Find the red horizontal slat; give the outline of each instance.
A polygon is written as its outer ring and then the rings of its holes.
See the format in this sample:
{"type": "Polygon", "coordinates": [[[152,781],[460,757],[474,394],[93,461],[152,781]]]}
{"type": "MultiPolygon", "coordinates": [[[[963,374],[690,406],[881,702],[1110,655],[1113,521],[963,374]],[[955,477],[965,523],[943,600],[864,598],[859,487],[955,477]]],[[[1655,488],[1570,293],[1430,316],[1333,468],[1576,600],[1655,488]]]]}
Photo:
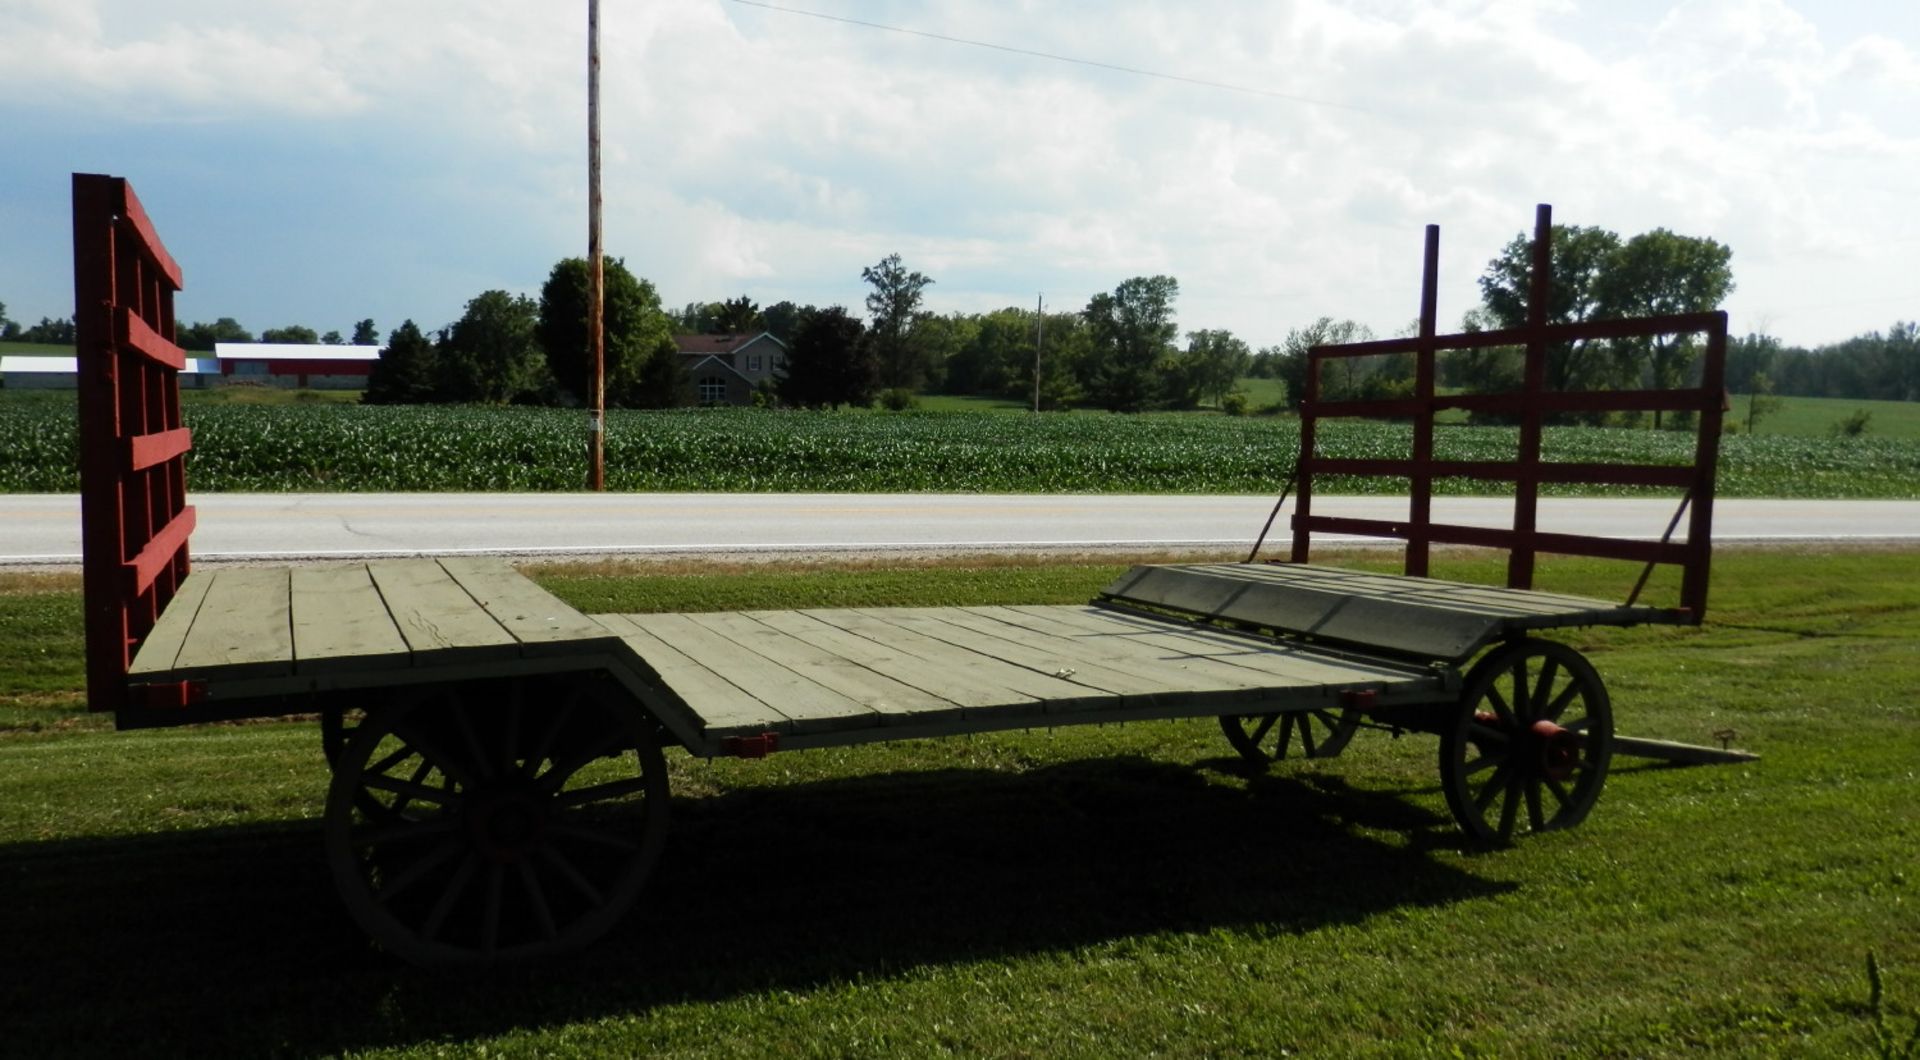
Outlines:
{"type": "Polygon", "coordinates": [[[192,446],[190,430],[184,427],[172,430],[127,438],[129,470],[137,471],[146,469],[190,451],[192,446]]]}
{"type": "Polygon", "coordinates": [[[115,308],[115,340],[121,346],[139,352],[155,363],[178,371],[185,367],[185,353],[180,347],[163,337],[127,307],[119,306],[115,308]]]}
{"type": "Polygon", "coordinates": [[[123,566],[132,582],[132,595],[143,594],[150,588],[160,572],[170,564],[185,545],[196,526],[196,512],[194,506],[186,506],[132,559],[125,562],[123,566]]]}
{"type": "Polygon", "coordinates": [[[121,214],[141,244],[151,262],[165,275],[173,290],[178,291],[183,287],[182,272],[161,241],[137,196],[128,182],[120,179],[121,214]]]}
{"type": "MultiPolygon", "coordinates": [[[[1723,311],[1679,314],[1630,319],[1603,320],[1543,326],[1537,332],[1524,327],[1436,336],[1431,343],[1435,350],[1463,350],[1505,346],[1523,346],[1536,339],[1547,344],[1598,339],[1644,337],[1664,334],[1724,332],[1726,315],[1723,311]]],[[[1423,341],[1416,336],[1312,348],[1311,358],[1346,358],[1418,352],[1423,341]]]]}
{"type": "Polygon", "coordinates": [[[1417,473],[1440,477],[1468,478],[1491,481],[1527,481],[1567,483],[1686,487],[1694,482],[1697,473],[1689,466],[1553,462],[1546,462],[1530,467],[1514,462],[1488,461],[1431,461],[1422,466],[1408,459],[1313,458],[1304,464],[1312,474],[1344,474],[1364,476],[1409,477],[1417,473]]]}
{"type": "MultiPolygon", "coordinates": [[[[1645,540],[1630,540],[1552,533],[1523,534],[1513,529],[1430,523],[1424,536],[1433,543],[1465,545],[1510,550],[1520,546],[1547,553],[1659,563],[1680,564],[1686,559],[1686,544],[1645,540]]],[[[1320,516],[1295,517],[1295,529],[1388,538],[1407,539],[1413,534],[1410,524],[1383,520],[1320,516]]]]}
{"type": "MultiPolygon", "coordinates": [[[[1518,414],[1531,407],[1546,412],[1702,411],[1720,403],[1722,395],[1702,388],[1666,390],[1554,391],[1531,396],[1519,392],[1435,396],[1430,403],[1432,410],[1460,409],[1469,411],[1518,414]]],[[[1413,419],[1430,404],[1415,398],[1319,401],[1302,411],[1321,418],[1413,419]]]]}

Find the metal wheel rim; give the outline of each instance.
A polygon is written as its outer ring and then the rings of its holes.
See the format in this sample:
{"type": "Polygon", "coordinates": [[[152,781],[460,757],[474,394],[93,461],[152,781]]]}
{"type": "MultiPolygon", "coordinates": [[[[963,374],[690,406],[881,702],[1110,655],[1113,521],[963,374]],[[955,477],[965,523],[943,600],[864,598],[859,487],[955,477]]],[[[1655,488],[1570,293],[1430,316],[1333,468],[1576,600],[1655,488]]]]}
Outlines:
{"type": "Polygon", "coordinates": [[[1453,816],[1472,839],[1505,845],[1521,834],[1572,828],[1586,819],[1598,798],[1610,763],[1613,735],[1610,699],[1598,674],[1582,654],[1558,642],[1528,639],[1501,646],[1477,663],[1467,677],[1454,722],[1443,732],[1440,750],[1441,783],[1453,816]],[[1547,736],[1534,728],[1543,721],[1563,732],[1547,736]]]}
{"type": "Polygon", "coordinates": [[[1261,765],[1282,760],[1295,753],[1308,758],[1330,758],[1341,754],[1357,730],[1360,716],[1349,710],[1314,709],[1306,711],[1220,716],[1219,722],[1223,733],[1231,746],[1247,761],[1261,765]]]}
{"type": "Polygon", "coordinates": [[[385,949],[414,964],[437,965],[507,962],[566,952],[591,942],[619,921],[637,897],[664,843],[668,798],[665,764],[651,719],[636,706],[576,678],[445,686],[372,710],[347,741],[330,785],[325,822],[326,850],[337,888],[354,920],[385,949]]]}

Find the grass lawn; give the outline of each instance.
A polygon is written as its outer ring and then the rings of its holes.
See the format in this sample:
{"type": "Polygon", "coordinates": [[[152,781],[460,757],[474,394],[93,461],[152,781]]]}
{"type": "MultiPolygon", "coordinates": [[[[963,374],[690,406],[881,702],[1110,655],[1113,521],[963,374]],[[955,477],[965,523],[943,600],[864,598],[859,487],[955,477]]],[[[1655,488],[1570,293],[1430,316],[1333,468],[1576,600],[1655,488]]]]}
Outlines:
{"type": "MultiPolygon", "coordinates": [[[[1920,438],[1920,402],[1906,402],[1781,396],[1779,409],[1762,417],[1757,430],[1758,434],[1812,437],[1825,437],[1831,434],[1835,425],[1859,411],[1866,411],[1871,417],[1866,430],[1867,435],[1904,439],[1920,438]]],[[[1738,422],[1744,430],[1750,402],[1750,395],[1733,395],[1733,409],[1727,414],[1730,421],[1738,422]]]]}
{"type": "MultiPolygon", "coordinates": [[[[77,579],[13,574],[0,581],[0,1001],[13,1054],[42,1055],[1070,1055],[1869,1055],[1866,953],[1879,953],[1894,1023],[1906,1028],[1920,997],[1920,788],[1920,552],[1723,551],[1716,559],[1713,613],[1706,628],[1570,632],[1611,686],[1623,732],[1701,742],[1728,727],[1764,759],[1748,766],[1685,769],[1620,762],[1587,824],[1492,854],[1463,848],[1437,788],[1432,739],[1362,733],[1342,758],[1242,771],[1212,724],[1198,721],[1020,733],[777,755],[763,762],[672,760],[676,824],[643,908],[592,950],[567,962],[477,976],[418,973],[370,952],[334,899],[316,829],[326,776],[310,721],[112,734],[80,707],[77,579]]],[[[1009,562],[952,566],[759,569],[546,567],[530,573],[587,610],[1083,600],[1119,568],[1009,562]]],[[[1616,576],[1574,563],[1556,581],[1612,594],[1616,576]]],[[[1491,580],[1495,565],[1469,563],[1448,571],[1491,580]]]]}

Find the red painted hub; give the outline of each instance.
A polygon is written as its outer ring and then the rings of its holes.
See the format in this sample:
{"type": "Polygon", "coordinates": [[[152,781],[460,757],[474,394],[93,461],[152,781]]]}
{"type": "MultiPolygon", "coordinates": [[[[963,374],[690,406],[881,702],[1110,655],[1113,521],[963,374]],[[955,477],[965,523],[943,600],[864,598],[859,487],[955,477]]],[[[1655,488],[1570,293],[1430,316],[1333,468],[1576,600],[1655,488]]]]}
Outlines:
{"type": "Polygon", "coordinates": [[[1544,775],[1554,780],[1564,782],[1570,778],[1579,765],[1585,741],[1580,733],[1567,729],[1551,721],[1542,719],[1533,723],[1529,730],[1538,749],[1541,770],[1544,775]]]}

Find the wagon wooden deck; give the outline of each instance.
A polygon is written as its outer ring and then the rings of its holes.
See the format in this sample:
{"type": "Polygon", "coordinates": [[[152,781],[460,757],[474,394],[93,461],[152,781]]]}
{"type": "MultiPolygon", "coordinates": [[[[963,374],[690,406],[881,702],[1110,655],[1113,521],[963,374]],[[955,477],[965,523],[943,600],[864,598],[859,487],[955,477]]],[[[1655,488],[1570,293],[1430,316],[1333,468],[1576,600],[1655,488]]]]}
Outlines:
{"type": "Polygon", "coordinates": [[[821,746],[993,730],[1210,716],[1249,762],[1336,754],[1362,725],[1440,735],[1441,790],[1468,835],[1491,842],[1578,824],[1595,803],[1615,745],[1610,697],[1581,653],[1535,633],[1571,626],[1701,622],[1705,609],[1724,313],[1564,327],[1543,321],[1549,216],[1536,217],[1536,319],[1522,330],[1435,337],[1432,305],[1438,229],[1430,228],[1420,336],[1312,351],[1309,364],[1291,563],[1138,566],[1081,606],[851,608],[675,614],[584,615],[495,559],[386,560],[329,567],[189,570],[185,459],[193,444],[180,416],[171,300],[181,276],[130,188],[114,177],[74,177],[89,701],[127,727],[317,712],[332,773],[324,824],[329,866],[352,916],[390,951],[419,963],[479,963],[558,952],[598,938],[633,902],[661,848],[668,799],[662,745],[746,757],[821,746]],[[1553,343],[1705,333],[1702,383],[1674,390],[1572,394],[1544,391],[1541,368],[1553,343]],[[1646,408],[1697,415],[1697,451],[1692,468],[1565,464],[1541,460],[1542,415],[1646,408]],[[1558,481],[1684,488],[1679,512],[1658,542],[1538,533],[1532,511],[1540,484],[1558,481]],[[1609,602],[1534,590],[1534,556],[1545,551],[1681,567],[1680,601],[1671,607],[1609,602]],[[1408,519],[1391,523],[1312,515],[1313,480],[1322,474],[1393,476],[1412,483],[1408,519]],[[1526,385],[1517,393],[1441,396],[1434,387],[1437,350],[1525,345],[1526,385]],[[1519,417],[1520,451],[1515,461],[1435,461],[1434,412],[1459,408],[1519,417]],[[1418,366],[1412,399],[1321,401],[1317,382],[1324,359],[1410,354],[1418,366]],[[1326,415],[1412,418],[1411,456],[1341,460],[1317,452],[1314,424],[1326,415]],[[1512,528],[1446,526],[1430,519],[1434,480],[1445,475],[1513,484],[1512,528]],[[1387,575],[1315,566],[1307,553],[1313,530],[1371,533],[1405,541],[1405,574],[1387,575]],[[1511,557],[1505,588],[1428,578],[1429,543],[1500,547],[1511,557]],[[1670,540],[1690,507],[1686,539],[1670,540]]]}

